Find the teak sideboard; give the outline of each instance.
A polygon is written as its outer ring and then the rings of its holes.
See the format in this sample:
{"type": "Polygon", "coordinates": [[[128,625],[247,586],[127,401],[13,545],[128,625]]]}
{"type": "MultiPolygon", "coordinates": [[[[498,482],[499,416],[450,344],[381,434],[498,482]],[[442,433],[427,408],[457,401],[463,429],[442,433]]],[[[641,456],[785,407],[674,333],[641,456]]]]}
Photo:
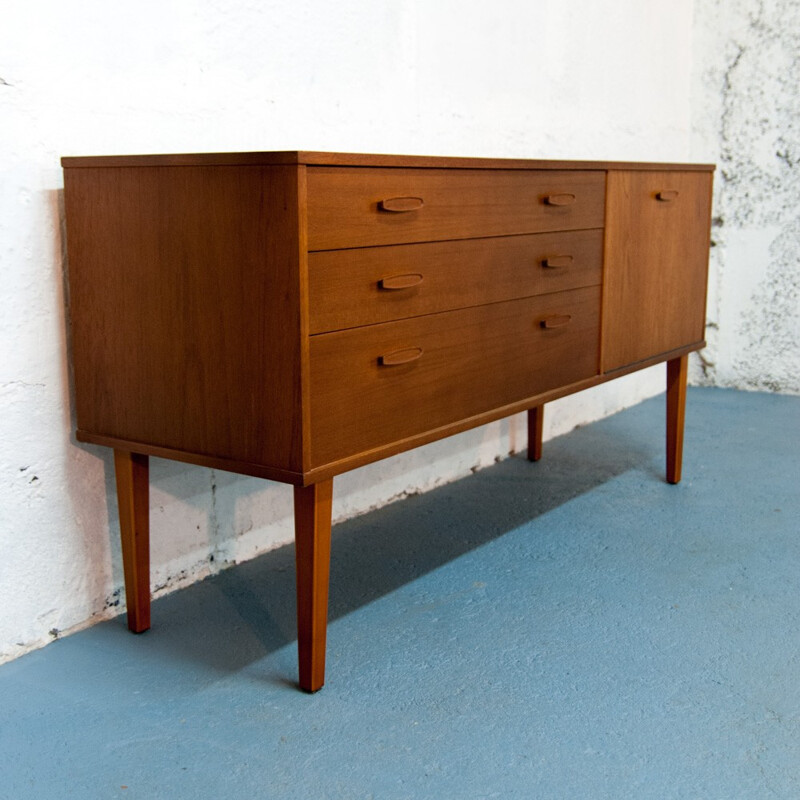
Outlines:
{"type": "Polygon", "coordinates": [[[78,440],[114,449],[129,628],[137,633],[150,627],[148,457],[152,455],[294,484],[299,683],[308,692],[324,683],[333,476],[344,471],[521,411],[528,412],[529,459],[540,458],[544,403],[656,363],[667,363],[667,481],[680,481],[687,354],[703,347],[713,166],[696,165],[512,160],[277,152],[148,156],[64,157],[69,272],[69,300],[78,440]]]}

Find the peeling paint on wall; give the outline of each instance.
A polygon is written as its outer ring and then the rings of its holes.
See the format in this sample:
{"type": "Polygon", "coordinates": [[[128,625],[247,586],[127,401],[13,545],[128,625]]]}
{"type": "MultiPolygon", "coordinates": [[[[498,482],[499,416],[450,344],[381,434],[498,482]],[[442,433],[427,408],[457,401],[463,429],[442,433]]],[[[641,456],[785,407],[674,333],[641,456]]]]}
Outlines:
{"type": "Polygon", "coordinates": [[[717,163],[711,292],[709,298],[709,347],[704,356],[711,366],[704,371],[703,382],[738,388],[800,393],[800,164],[800,6],[793,0],[697,0],[696,9],[695,145],[717,163]]]}

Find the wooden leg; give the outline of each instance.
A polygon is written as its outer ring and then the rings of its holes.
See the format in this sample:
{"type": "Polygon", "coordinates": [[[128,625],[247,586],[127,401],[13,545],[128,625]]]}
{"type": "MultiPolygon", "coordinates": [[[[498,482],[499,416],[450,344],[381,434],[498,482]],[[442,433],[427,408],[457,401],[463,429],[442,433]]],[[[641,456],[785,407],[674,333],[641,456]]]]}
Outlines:
{"type": "Polygon", "coordinates": [[[533,461],[537,461],[541,458],[542,452],[543,419],[544,417],[544,405],[540,405],[528,410],[528,460],[533,461]]]}
{"type": "Polygon", "coordinates": [[[128,628],[138,634],[150,628],[149,510],[149,456],[115,449],[114,457],[127,608],[128,628]]]}
{"type": "Polygon", "coordinates": [[[315,692],[323,686],[324,680],[330,558],[331,521],[332,517],[332,479],[306,487],[295,487],[294,496],[298,630],[299,684],[306,692],[315,692]]]}
{"type": "Polygon", "coordinates": [[[682,457],[687,376],[688,356],[685,355],[667,362],[667,431],[666,476],[668,483],[677,484],[681,478],[682,457]]]}

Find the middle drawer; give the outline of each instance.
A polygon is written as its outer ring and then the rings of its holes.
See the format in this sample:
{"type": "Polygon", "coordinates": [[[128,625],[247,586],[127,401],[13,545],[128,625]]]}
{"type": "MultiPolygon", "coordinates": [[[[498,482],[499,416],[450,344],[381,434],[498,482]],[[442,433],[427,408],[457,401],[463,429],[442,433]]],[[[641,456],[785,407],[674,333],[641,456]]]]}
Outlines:
{"type": "Polygon", "coordinates": [[[597,229],[566,232],[313,252],[308,255],[310,333],[314,334],[443,311],[599,284],[601,280],[603,232],[597,229]]]}

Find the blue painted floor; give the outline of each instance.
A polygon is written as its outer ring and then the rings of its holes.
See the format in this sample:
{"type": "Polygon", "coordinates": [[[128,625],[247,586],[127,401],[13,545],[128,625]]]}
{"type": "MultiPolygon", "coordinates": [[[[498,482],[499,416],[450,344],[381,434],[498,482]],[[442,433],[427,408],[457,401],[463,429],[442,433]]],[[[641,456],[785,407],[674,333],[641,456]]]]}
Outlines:
{"type": "Polygon", "coordinates": [[[304,798],[379,798],[615,798],[800,798],[800,398],[696,388],[689,393],[683,483],[675,488],[663,482],[663,397],[546,443],[544,460],[534,465],[517,456],[461,481],[337,526],[334,536],[327,687],[312,697],[295,689],[293,548],[283,548],[154,603],[154,629],[139,637],[128,634],[120,617],[0,667],[0,798],[33,798],[304,798]]]}

